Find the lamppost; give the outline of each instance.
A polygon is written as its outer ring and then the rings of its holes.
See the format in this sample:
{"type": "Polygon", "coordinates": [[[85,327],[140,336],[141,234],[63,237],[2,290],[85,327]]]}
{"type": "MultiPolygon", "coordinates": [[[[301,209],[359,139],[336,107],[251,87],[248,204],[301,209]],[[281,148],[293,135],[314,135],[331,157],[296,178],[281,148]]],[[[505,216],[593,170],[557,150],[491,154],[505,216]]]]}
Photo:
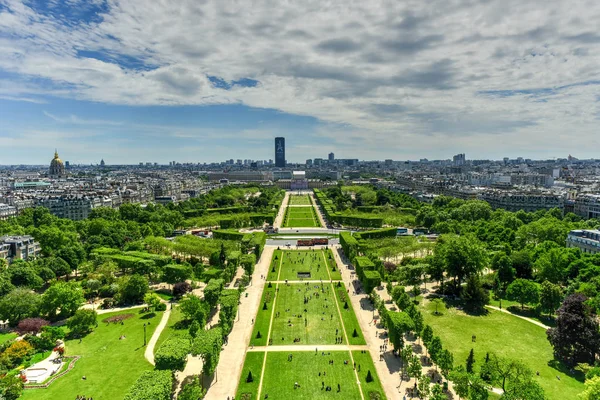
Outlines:
{"type": "Polygon", "coordinates": [[[146,331],[147,323],[145,323],[143,324],[144,332],[144,345],[145,347],[147,343],[146,338],[146,331]]]}

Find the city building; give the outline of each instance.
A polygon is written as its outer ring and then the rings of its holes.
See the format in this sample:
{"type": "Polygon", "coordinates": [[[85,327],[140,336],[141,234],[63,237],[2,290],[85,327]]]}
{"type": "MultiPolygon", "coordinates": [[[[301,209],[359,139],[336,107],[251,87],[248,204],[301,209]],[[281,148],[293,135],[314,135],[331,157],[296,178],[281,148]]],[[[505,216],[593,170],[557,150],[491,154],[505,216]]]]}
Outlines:
{"type": "Polygon", "coordinates": [[[329,153],[328,157],[328,161],[331,162],[333,162],[335,159],[334,153],[332,152],[330,153],[329,153]]]}
{"type": "Polygon", "coordinates": [[[465,165],[466,161],[466,157],[464,153],[462,153],[454,156],[453,157],[453,165],[456,166],[461,166],[465,165]]]}
{"type": "Polygon", "coordinates": [[[65,167],[62,161],[59,157],[57,151],[55,150],[54,158],[52,160],[50,164],[49,170],[49,174],[51,177],[58,178],[63,177],[65,174],[65,167]]]}
{"type": "Polygon", "coordinates": [[[584,218],[589,219],[593,218],[600,219],[600,194],[586,194],[584,195],[579,195],[576,199],[574,203],[574,207],[573,212],[578,215],[584,218]]]}
{"type": "Polygon", "coordinates": [[[285,138],[283,137],[276,137],[275,140],[275,166],[281,168],[285,167],[286,162],[284,161],[286,160],[285,155],[285,138]]]}
{"type": "Polygon", "coordinates": [[[574,230],[570,231],[567,237],[566,246],[572,248],[579,248],[582,252],[595,254],[596,253],[600,253],[600,230],[574,230]]]}
{"type": "Polygon", "coordinates": [[[40,244],[34,240],[32,236],[25,235],[23,236],[8,236],[0,237],[0,258],[8,261],[9,263],[16,259],[31,260],[37,257],[41,252],[40,244]]]}
{"type": "Polygon", "coordinates": [[[9,218],[14,217],[17,215],[17,211],[16,207],[6,204],[1,204],[0,202],[0,220],[6,220],[9,218]]]}

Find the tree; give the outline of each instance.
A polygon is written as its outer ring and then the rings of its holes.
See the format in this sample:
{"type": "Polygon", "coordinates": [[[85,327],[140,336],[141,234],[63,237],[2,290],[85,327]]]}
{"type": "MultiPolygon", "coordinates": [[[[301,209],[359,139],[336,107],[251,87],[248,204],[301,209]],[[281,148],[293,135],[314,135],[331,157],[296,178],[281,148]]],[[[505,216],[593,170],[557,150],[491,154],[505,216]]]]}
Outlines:
{"type": "Polygon", "coordinates": [[[24,382],[18,374],[13,375],[6,375],[0,379],[0,392],[3,400],[16,400],[21,397],[24,387],[24,382]]]}
{"type": "Polygon", "coordinates": [[[368,370],[366,377],[366,383],[368,383],[373,382],[373,378],[370,370],[368,370]]]}
{"type": "Polygon", "coordinates": [[[390,295],[391,295],[393,302],[397,304],[399,299],[401,295],[405,293],[405,288],[402,286],[398,286],[398,285],[393,287],[390,295]]]}
{"type": "Polygon", "coordinates": [[[474,349],[473,348],[471,349],[466,361],[466,371],[469,373],[473,373],[473,367],[475,363],[474,349]]]}
{"type": "Polygon", "coordinates": [[[453,356],[451,352],[447,349],[443,349],[440,353],[438,357],[437,363],[441,370],[443,375],[447,378],[448,377],[448,373],[453,369],[453,356]]]}
{"type": "Polygon", "coordinates": [[[585,388],[583,392],[579,396],[580,400],[595,400],[600,399],[600,375],[593,378],[585,381],[585,388]]]}
{"type": "Polygon", "coordinates": [[[172,293],[174,297],[178,299],[182,297],[185,294],[191,291],[192,289],[191,285],[187,282],[178,282],[173,285],[172,293]]]}
{"type": "Polygon", "coordinates": [[[572,366],[578,363],[583,363],[594,364],[597,355],[600,350],[600,338],[599,325],[586,304],[587,298],[582,294],[576,293],[565,298],[562,305],[557,312],[556,327],[550,328],[547,332],[547,336],[550,343],[553,347],[555,357],[572,366]]]}
{"type": "Polygon", "coordinates": [[[439,298],[435,298],[431,300],[431,303],[433,303],[435,307],[435,310],[434,315],[441,315],[441,313],[439,310],[439,309],[443,309],[445,307],[443,301],[439,298]]]}
{"type": "Polygon", "coordinates": [[[189,293],[183,297],[179,304],[180,309],[182,313],[186,319],[194,321],[198,321],[201,327],[206,324],[207,317],[210,310],[208,304],[204,302],[197,296],[191,293],[189,293]]]}
{"type": "Polygon", "coordinates": [[[156,369],[162,370],[183,371],[187,361],[187,356],[190,350],[190,342],[188,338],[182,337],[171,337],[161,344],[159,348],[156,351],[155,357],[156,369]]]}
{"type": "Polygon", "coordinates": [[[146,293],[143,300],[146,305],[147,305],[149,309],[156,309],[161,303],[161,299],[156,293],[152,293],[148,292],[149,293],[146,293]]]}
{"type": "Polygon", "coordinates": [[[412,320],[408,314],[403,312],[388,312],[386,324],[388,328],[389,333],[390,341],[394,346],[395,349],[399,349],[403,347],[403,335],[408,332],[414,329],[414,324],[412,320]]]}
{"type": "Polygon", "coordinates": [[[442,344],[441,340],[439,336],[434,336],[431,341],[428,348],[429,354],[431,359],[437,364],[437,361],[442,351],[442,344]]]}
{"type": "Polygon", "coordinates": [[[224,279],[211,279],[206,286],[204,290],[204,299],[208,304],[212,308],[216,306],[218,302],[220,294],[223,289],[224,285],[224,279]]]}
{"type": "Polygon", "coordinates": [[[425,325],[422,332],[422,339],[425,346],[429,346],[430,343],[433,338],[433,330],[430,325],[425,325]]]}
{"type": "Polygon", "coordinates": [[[198,376],[194,376],[192,380],[183,386],[182,390],[178,393],[177,399],[182,400],[196,400],[203,399],[206,392],[202,387],[202,383],[198,376]]]}
{"type": "Polygon", "coordinates": [[[418,356],[414,355],[410,358],[408,366],[408,375],[414,378],[418,381],[422,374],[422,366],[418,356]]]}
{"type": "Polygon", "coordinates": [[[26,288],[17,288],[12,291],[0,299],[0,319],[4,320],[8,320],[11,326],[16,326],[20,320],[38,316],[41,303],[41,296],[38,294],[26,288]]]}
{"type": "Polygon", "coordinates": [[[73,315],[85,301],[81,287],[77,283],[71,282],[57,282],[46,290],[42,297],[41,312],[47,315],[51,320],[68,318],[73,315]]]}
{"type": "Polygon", "coordinates": [[[201,328],[199,323],[197,320],[193,320],[188,329],[188,331],[191,337],[194,338],[196,337],[198,332],[200,329],[201,328]]]}
{"type": "Polygon", "coordinates": [[[45,326],[49,326],[50,322],[44,319],[40,318],[28,318],[21,320],[18,324],[17,330],[18,330],[20,334],[36,334],[45,326]]]}
{"type": "Polygon", "coordinates": [[[513,282],[516,277],[517,270],[513,266],[511,258],[504,252],[498,252],[493,256],[491,268],[497,273],[497,278],[502,290],[505,290],[508,285],[513,282]]]}
{"type": "Polygon", "coordinates": [[[135,304],[143,302],[144,296],[148,291],[148,280],[143,276],[136,274],[129,277],[125,277],[122,282],[120,286],[120,290],[121,302],[128,304],[135,304]]]}
{"type": "Polygon", "coordinates": [[[72,335],[77,336],[81,336],[91,331],[95,327],[97,326],[97,315],[96,311],[87,309],[81,309],[76,311],[74,315],[67,321],[67,325],[70,330],[72,335]]]}
{"type": "Polygon", "coordinates": [[[545,398],[543,391],[539,385],[533,379],[533,373],[525,364],[520,361],[496,356],[495,354],[491,354],[489,361],[487,364],[491,375],[500,384],[504,392],[503,399],[516,400],[524,399],[531,400],[544,400],[545,398]]]}
{"type": "Polygon", "coordinates": [[[438,384],[434,384],[431,391],[431,396],[429,400],[446,400],[447,398],[446,394],[443,391],[443,389],[441,385],[438,384]]]}
{"type": "Polygon", "coordinates": [[[189,264],[185,263],[186,264],[169,264],[164,267],[163,276],[164,281],[170,284],[174,284],[179,282],[183,282],[192,277],[192,268],[189,264]]]}
{"type": "Polygon", "coordinates": [[[537,304],[539,301],[539,285],[532,281],[524,279],[517,279],[507,287],[507,296],[509,300],[516,301],[521,304],[521,309],[523,309],[525,304],[537,304]]]}
{"type": "Polygon", "coordinates": [[[445,267],[446,272],[451,276],[455,278],[455,287],[460,288],[462,282],[465,278],[482,270],[487,261],[487,254],[482,244],[476,237],[469,235],[461,235],[461,236],[449,234],[450,235],[443,235],[439,238],[434,251],[434,260],[438,259],[445,267]]]}
{"type": "Polygon", "coordinates": [[[483,287],[479,278],[475,273],[467,278],[467,282],[466,286],[462,289],[462,297],[466,304],[465,305],[468,309],[479,312],[483,311],[484,307],[489,301],[489,294],[483,287]]]}
{"type": "Polygon", "coordinates": [[[429,397],[431,392],[431,390],[430,386],[431,380],[429,376],[425,374],[421,376],[419,380],[418,378],[418,385],[419,397],[425,399],[429,397]]]}
{"type": "Polygon", "coordinates": [[[561,287],[548,281],[544,281],[541,285],[540,290],[540,305],[541,311],[551,315],[560,307],[563,297],[563,295],[561,287]]]}
{"type": "Polygon", "coordinates": [[[59,257],[54,257],[49,260],[48,265],[49,267],[54,273],[57,277],[61,277],[70,274],[72,270],[69,264],[63,259],[59,257]]]}
{"type": "Polygon", "coordinates": [[[423,330],[424,320],[423,315],[418,311],[410,318],[412,318],[414,325],[414,331],[417,337],[421,337],[421,334],[423,330]]]}

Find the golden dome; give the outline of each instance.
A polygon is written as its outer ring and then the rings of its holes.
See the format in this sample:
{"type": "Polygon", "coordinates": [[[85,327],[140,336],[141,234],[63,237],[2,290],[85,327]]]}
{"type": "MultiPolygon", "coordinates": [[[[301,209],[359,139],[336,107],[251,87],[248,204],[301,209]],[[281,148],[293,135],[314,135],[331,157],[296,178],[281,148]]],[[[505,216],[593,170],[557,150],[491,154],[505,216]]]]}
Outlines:
{"type": "Polygon", "coordinates": [[[49,173],[49,175],[54,176],[63,176],[65,173],[65,169],[63,161],[59,158],[57,151],[55,150],[54,158],[52,160],[50,164],[49,173]]]}

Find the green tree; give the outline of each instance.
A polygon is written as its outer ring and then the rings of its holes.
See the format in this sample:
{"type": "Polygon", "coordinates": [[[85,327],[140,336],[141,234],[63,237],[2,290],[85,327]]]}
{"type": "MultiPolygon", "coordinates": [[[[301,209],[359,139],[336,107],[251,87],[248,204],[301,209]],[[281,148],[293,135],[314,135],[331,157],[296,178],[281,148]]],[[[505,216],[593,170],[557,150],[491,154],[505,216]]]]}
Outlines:
{"type": "Polygon", "coordinates": [[[0,319],[4,320],[8,320],[11,326],[16,326],[20,320],[27,318],[37,317],[40,313],[41,299],[40,295],[26,288],[16,288],[6,295],[0,298],[0,319]]]}
{"type": "Polygon", "coordinates": [[[579,400],[595,400],[600,399],[600,375],[593,378],[585,381],[585,388],[583,392],[579,396],[579,400]]]}
{"type": "Polygon", "coordinates": [[[455,279],[455,287],[460,288],[462,283],[465,278],[481,271],[487,262],[487,254],[482,244],[476,237],[468,235],[441,235],[434,249],[434,260],[438,259],[445,267],[446,272],[455,279]]]}
{"type": "Polygon", "coordinates": [[[24,382],[17,373],[12,375],[6,375],[0,379],[0,392],[2,399],[9,400],[16,400],[20,398],[24,388],[24,382]]]}
{"type": "Polygon", "coordinates": [[[71,282],[57,282],[48,288],[42,297],[41,312],[46,315],[51,319],[65,319],[75,314],[75,313],[85,301],[81,287],[77,283],[71,282]]]}
{"type": "Polygon", "coordinates": [[[447,349],[443,349],[440,353],[438,357],[437,363],[441,370],[443,375],[447,378],[449,373],[453,368],[453,354],[447,349]]]}
{"type": "Polygon", "coordinates": [[[66,261],[59,257],[54,257],[49,260],[48,265],[49,267],[54,273],[57,277],[61,277],[70,274],[72,270],[70,266],[66,261]]]}
{"type": "Polygon", "coordinates": [[[437,361],[443,349],[441,340],[439,336],[434,336],[431,341],[428,347],[429,354],[431,359],[437,364],[437,361]]]}
{"type": "Polygon", "coordinates": [[[408,375],[414,378],[418,381],[422,374],[422,366],[418,356],[414,355],[410,358],[408,366],[408,375]]]}
{"type": "Polygon", "coordinates": [[[473,348],[471,349],[466,361],[466,371],[469,373],[473,373],[473,367],[475,363],[474,349],[473,348]]]}
{"type": "Polygon", "coordinates": [[[188,331],[191,337],[194,338],[196,337],[198,332],[201,328],[201,327],[198,321],[197,320],[193,320],[188,329],[188,331]]]}
{"type": "Polygon", "coordinates": [[[70,330],[70,333],[76,337],[81,336],[91,331],[95,327],[97,326],[97,315],[96,311],[87,309],[81,309],[76,311],[74,315],[67,321],[67,325],[70,330]]]}
{"type": "Polygon", "coordinates": [[[489,301],[489,294],[483,287],[478,275],[474,274],[467,278],[467,282],[465,286],[462,291],[462,297],[465,302],[465,306],[469,309],[474,311],[481,312],[489,301]]]}
{"type": "Polygon", "coordinates": [[[548,281],[544,281],[541,285],[540,290],[540,305],[541,311],[551,315],[559,308],[563,299],[563,295],[561,287],[548,281]]]}
{"type": "Polygon", "coordinates": [[[425,325],[425,326],[422,331],[422,338],[424,345],[428,348],[433,338],[433,330],[430,325],[425,325]]]}
{"type": "Polygon", "coordinates": [[[517,270],[513,266],[511,258],[504,252],[498,252],[493,256],[491,268],[497,273],[497,278],[502,290],[505,290],[508,285],[513,282],[516,277],[517,270]]]}
{"type": "Polygon", "coordinates": [[[155,293],[147,292],[149,293],[146,293],[143,300],[146,305],[147,305],[149,309],[153,309],[155,310],[161,303],[161,298],[155,293]]]}
{"type": "Polygon", "coordinates": [[[538,284],[532,281],[524,279],[517,279],[507,287],[507,296],[509,300],[517,301],[521,306],[522,310],[524,308],[524,304],[537,304],[539,300],[540,289],[538,284]]]}
{"type": "Polygon", "coordinates": [[[143,302],[144,296],[149,290],[148,281],[146,277],[136,274],[135,274],[128,277],[124,277],[119,287],[120,289],[121,302],[128,304],[137,304],[143,302]]]}
{"type": "Polygon", "coordinates": [[[418,385],[419,397],[425,399],[426,399],[430,396],[431,392],[431,390],[430,386],[431,380],[429,376],[425,374],[421,376],[419,380],[418,378],[418,385]]]}
{"type": "Polygon", "coordinates": [[[180,309],[182,313],[186,319],[194,321],[198,321],[201,327],[205,325],[209,311],[209,307],[207,303],[202,301],[199,297],[191,293],[187,293],[181,300],[179,304],[180,309]]]}
{"type": "Polygon", "coordinates": [[[429,400],[446,400],[447,398],[446,394],[443,391],[442,385],[436,384],[432,386],[431,392],[431,396],[429,400]]]}
{"type": "Polygon", "coordinates": [[[206,392],[202,387],[202,383],[198,376],[194,376],[193,379],[183,386],[176,399],[183,400],[198,400],[203,399],[206,392]]]}

